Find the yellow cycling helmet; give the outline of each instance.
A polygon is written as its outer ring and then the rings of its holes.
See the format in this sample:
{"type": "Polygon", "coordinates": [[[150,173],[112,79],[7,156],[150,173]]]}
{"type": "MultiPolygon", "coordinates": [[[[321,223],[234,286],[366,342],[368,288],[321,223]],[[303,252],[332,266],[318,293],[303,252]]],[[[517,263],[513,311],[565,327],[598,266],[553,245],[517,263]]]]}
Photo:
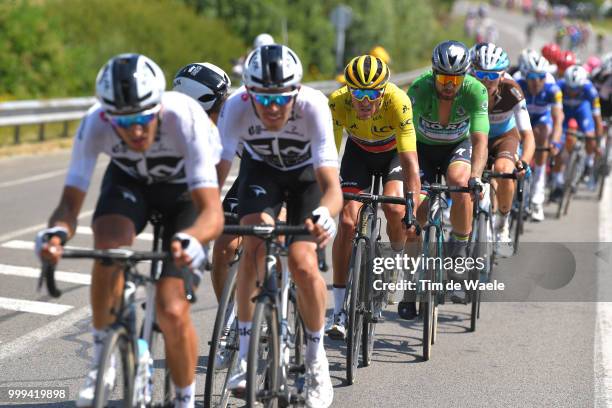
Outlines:
{"type": "Polygon", "coordinates": [[[347,85],[352,88],[363,89],[382,89],[387,83],[390,76],[390,72],[388,66],[379,58],[369,55],[362,55],[352,59],[346,67],[344,73],[345,80],[347,85]]]}
{"type": "Polygon", "coordinates": [[[377,45],[370,50],[368,54],[378,58],[382,60],[384,63],[389,64],[391,60],[390,56],[386,50],[386,49],[379,45],[377,45]]]}

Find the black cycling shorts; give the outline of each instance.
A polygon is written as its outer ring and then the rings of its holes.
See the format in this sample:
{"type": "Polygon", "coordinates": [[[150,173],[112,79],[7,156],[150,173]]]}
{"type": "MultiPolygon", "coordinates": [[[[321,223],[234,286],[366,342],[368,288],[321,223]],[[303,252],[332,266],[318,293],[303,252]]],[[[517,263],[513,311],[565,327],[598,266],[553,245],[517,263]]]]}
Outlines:
{"type": "MultiPolygon", "coordinates": [[[[264,212],[276,219],[284,203],[287,207],[287,225],[301,225],[320,204],[322,193],[317,183],[313,166],[311,165],[295,170],[283,171],[273,168],[263,162],[255,160],[245,151],[241,163],[239,174],[238,200],[240,204],[238,212],[241,219],[245,215],[264,212]]],[[[311,241],[315,239],[310,236],[296,236],[292,241],[311,241]]]]}
{"type": "Polygon", "coordinates": [[[342,159],[340,173],[342,192],[357,193],[370,190],[373,174],[378,174],[382,175],[383,185],[389,181],[396,180],[403,181],[403,173],[398,153],[396,149],[391,150],[386,152],[376,153],[365,151],[350,139],[347,139],[344,154],[342,159]]]}
{"type": "MultiPolygon", "coordinates": [[[[159,183],[153,184],[147,184],[124,173],[118,166],[111,162],[107,168],[103,178],[100,194],[92,220],[105,215],[120,215],[128,217],[133,223],[137,235],[144,230],[153,211],[157,212],[162,215],[163,227],[162,246],[163,250],[169,251],[172,236],[177,232],[191,226],[194,222],[198,213],[192,201],[190,193],[186,184],[159,183]]],[[[175,267],[174,262],[165,262],[161,276],[183,277],[183,273],[175,267]]]]}
{"type": "Polygon", "coordinates": [[[456,162],[464,162],[470,164],[471,160],[472,146],[469,138],[456,144],[450,145],[433,145],[417,142],[417,151],[419,164],[421,175],[421,181],[432,183],[436,181],[436,175],[439,174],[445,175],[451,163],[456,162]]]}
{"type": "MultiPolygon", "coordinates": [[[[238,214],[238,192],[239,180],[240,179],[236,178],[228,191],[225,196],[222,203],[223,211],[226,213],[238,214]]],[[[225,220],[225,225],[237,225],[238,221],[232,218],[226,217],[225,220]]]]}

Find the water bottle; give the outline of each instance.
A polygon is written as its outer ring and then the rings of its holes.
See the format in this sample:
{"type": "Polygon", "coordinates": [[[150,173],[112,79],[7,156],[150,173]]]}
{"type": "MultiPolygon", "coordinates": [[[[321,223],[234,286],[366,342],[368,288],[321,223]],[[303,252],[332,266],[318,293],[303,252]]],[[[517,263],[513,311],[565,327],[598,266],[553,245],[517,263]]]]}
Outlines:
{"type": "Polygon", "coordinates": [[[138,401],[137,406],[148,405],[151,401],[151,384],[152,368],[153,362],[149,350],[147,341],[143,339],[138,339],[137,344],[138,365],[136,379],[135,383],[136,399],[138,401]]]}

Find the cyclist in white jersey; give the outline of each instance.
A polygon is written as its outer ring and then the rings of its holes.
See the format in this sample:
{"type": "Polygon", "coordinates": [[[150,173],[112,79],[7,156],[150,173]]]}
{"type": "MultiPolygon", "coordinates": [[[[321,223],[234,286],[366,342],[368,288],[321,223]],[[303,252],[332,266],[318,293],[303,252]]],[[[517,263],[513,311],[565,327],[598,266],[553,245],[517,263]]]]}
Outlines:
{"type": "MultiPolygon", "coordinates": [[[[157,285],[157,319],[165,339],[166,358],[176,390],[175,407],[194,407],[195,371],[198,353],[198,341],[189,313],[190,307],[186,297],[183,278],[185,271],[201,277],[200,269],[206,258],[202,245],[220,235],[223,223],[215,165],[219,161],[220,143],[218,133],[199,104],[187,96],[174,92],[165,92],[164,74],[154,61],[140,54],[122,54],[113,58],[100,70],[96,82],[97,102],[87,113],[80,125],[74,143],[72,157],[60,202],[49,220],[49,227],[37,234],[36,251],[43,259],[55,264],[61,257],[63,244],[75,233],[78,216],[87,192],[98,155],[104,153],[112,158],[105,174],[93,219],[94,245],[97,250],[131,246],[136,235],[144,229],[152,209],[162,214],[164,222],[163,248],[173,254],[174,261],[164,264],[161,278],[157,285]]],[[[78,396],[77,406],[92,405],[98,362],[107,328],[115,319],[110,310],[121,295],[122,277],[117,266],[95,261],[92,274],[91,301],[93,314],[94,355],[93,366],[78,396]]],[[[112,390],[116,371],[112,366],[105,375],[106,386],[112,390]]]]}
{"type": "MultiPolygon", "coordinates": [[[[239,176],[240,184],[238,189],[239,213],[242,225],[273,223],[283,203],[287,202],[287,223],[295,225],[305,223],[311,231],[312,237],[295,237],[289,248],[289,267],[297,287],[299,309],[306,328],[306,403],[308,407],[329,407],[333,399],[333,391],[323,341],[326,300],[326,284],[318,270],[316,251],[317,245],[324,246],[333,238],[337,227],[334,218],[342,206],[342,195],[339,182],[338,161],[333,132],[331,114],[327,106],[327,98],[320,92],[301,84],[302,66],[296,54],[284,45],[269,45],[257,48],[246,58],[243,80],[247,89],[228,100],[222,108],[219,125],[223,146],[222,160],[219,165],[220,181],[225,179],[239,142],[245,144],[239,176]]],[[[256,294],[255,280],[256,270],[263,270],[263,250],[259,238],[244,237],[243,254],[238,273],[237,296],[239,327],[239,363],[227,386],[240,396],[246,385],[246,361],[254,304],[250,301],[256,294]]]]}

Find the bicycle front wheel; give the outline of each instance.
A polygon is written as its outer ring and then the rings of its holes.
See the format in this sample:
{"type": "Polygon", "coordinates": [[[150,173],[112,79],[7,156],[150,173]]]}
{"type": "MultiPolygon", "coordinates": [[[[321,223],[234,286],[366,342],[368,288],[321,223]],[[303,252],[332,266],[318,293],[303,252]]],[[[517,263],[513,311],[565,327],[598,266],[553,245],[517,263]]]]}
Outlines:
{"type": "MultiPolygon", "coordinates": [[[[435,321],[436,317],[434,299],[434,295],[430,287],[426,287],[423,291],[421,301],[421,306],[423,322],[423,359],[427,362],[430,358],[434,339],[435,321]]],[[[436,226],[430,226],[427,231],[427,247],[425,250],[425,259],[435,259],[439,256],[438,252],[437,231],[436,226]]],[[[426,266],[424,280],[430,284],[436,281],[436,269],[435,262],[431,262],[426,266]]]]}
{"type": "Polygon", "coordinates": [[[355,376],[358,365],[359,355],[361,347],[363,324],[363,307],[361,303],[361,282],[365,269],[365,261],[366,257],[365,250],[365,240],[359,239],[354,247],[349,266],[349,274],[350,284],[348,325],[347,336],[347,380],[350,386],[354,383],[355,376]]]}
{"type": "Polygon", "coordinates": [[[278,406],[279,385],[278,370],[280,366],[280,350],[278,328],[278,319],[277,310],[266,297],[257,301],[252,323],[252,330],[249,347],[247,367],[247,407],[258,407],[274,408],[278,406]]]}
{"type": "Polygon", "coordinates": [[[219,302],[212,337],[211,336],[204,395],[204,406],[208,408],[225,408],[231,400],[231,393],[227,388],[227,384],[231,370],[237,362],[238,339],[237,324],[237,319],[234,315],[235,311],[234,297],[236,284],[237,267],[230,267],[223,292],[219,302]],[[233,318],[233,323],[229,320],[233,318]]]}
{"type": "Polygon", "coordinates": [[[95,408],[112,407],[132,407],[134,400],[134,383],[136,371],[135,344],[125,328],[120,325],[114,325],[109,331],[105,339],[103,348],[98,368],[98,374],[96,382],[93,407],[95,408]]]}
{"type": "MultiPolygon", "coordinates": [[[[473,253],[473,258],[476,259],[480,258],[485,260],[485,264],[488,269],[486,273],[489,273],[492,267],[493,259],[491,259],[488,249],[490,244],[487,239],[487,218],[485,212],[478,213],[477,228],[477,237],[473,253]]],[[[476,329],[477,320],[479,316],[480,302],[480,293],[479,286],[481,271],[477,268],[470,269],[470,279],[474,284],[473,288],[470,292],[471,305],[470,324],[470,331],[473,333],[476,329]]]]}

